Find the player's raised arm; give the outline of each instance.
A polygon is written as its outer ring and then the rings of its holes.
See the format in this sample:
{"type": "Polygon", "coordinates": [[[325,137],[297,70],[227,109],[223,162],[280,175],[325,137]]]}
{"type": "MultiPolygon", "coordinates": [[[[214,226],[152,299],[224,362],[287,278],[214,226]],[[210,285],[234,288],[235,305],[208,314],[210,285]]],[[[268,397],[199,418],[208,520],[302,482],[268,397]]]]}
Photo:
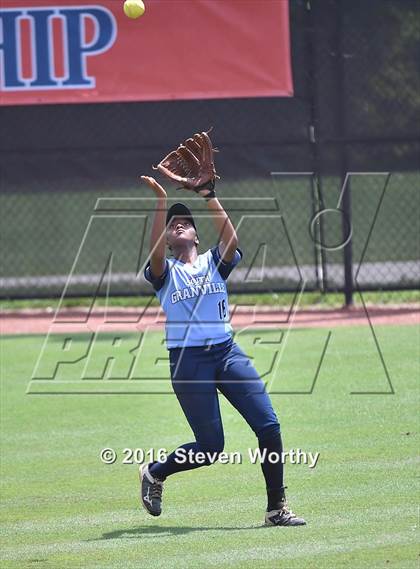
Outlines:
{"type": "Polygon", "coordinates": [[[229,263],[234,259],[238,241],[235,229],[221,204],[216,197],[215,190],[215,182],[219,177],[216,172],[214,161],[214,150],[208,131],[195,134],[186,140],[175,150],[169,153],[155,168],[172,181],[188,190],[192,190],[205,198],[219,235],[219,250],[222,261],[229,263]]]}
{"type": "Polygon", "coordinates": [[[207,206],[212,216],[213,221],[219,236],[219,248],[221,259],[225,262],[230,262],[233,260],[238,244],[238,240],[235,228],[232,223],[220,202],[216,197],[207,200],[207,206]]]}
{"type": "Polygon", "coordinates": [[[144,176],[140,177],[148,186],[152,188],[157,198],[157,202],[152,226],[150,242],[150,268],[153,276],[157,278],[161,276],[165,271],[166,257],[165,253],[166,249],[166,237],[165,233],[166,225],[167,194],[163,187],[152,177],[144,176]]]}

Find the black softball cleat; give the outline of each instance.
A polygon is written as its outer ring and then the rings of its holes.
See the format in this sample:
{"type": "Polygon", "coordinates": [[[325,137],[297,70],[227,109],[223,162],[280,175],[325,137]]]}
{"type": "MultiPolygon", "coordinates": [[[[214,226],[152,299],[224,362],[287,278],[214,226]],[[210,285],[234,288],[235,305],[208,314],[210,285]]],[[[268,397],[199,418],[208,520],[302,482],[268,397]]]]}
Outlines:
{"type": "Polygon", "coordinates": [[[265,525],[270,526],[299,526],[306,525],[305,520],[296,516],[292,511],[288,509],[288,508],[285,502],[284,505],[279,509],[267,511],[265,515],[265,525]]]}
{"type": "Polygon", "coordinates": [[[140,489],[140,498],[143,506],[147,511],[150,514],[154,516],[159,516],[161,513],[161,508],[163,485],[163,481],[153,477],[149,470],[149,464],[139,467],[140,489]]]}

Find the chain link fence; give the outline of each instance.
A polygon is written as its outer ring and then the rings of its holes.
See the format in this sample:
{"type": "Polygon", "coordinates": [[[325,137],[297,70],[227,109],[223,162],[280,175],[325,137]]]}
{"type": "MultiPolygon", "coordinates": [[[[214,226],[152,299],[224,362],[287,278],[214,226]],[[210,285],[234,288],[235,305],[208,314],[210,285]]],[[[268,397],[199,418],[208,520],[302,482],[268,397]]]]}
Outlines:
{"type": "MultiPolygon", "coordinates": [[[[293,69],[295,92],[294,98],[176,101],[166,102],[2,107],[1,112],[1,199],[2,237],[1,296],[5,298],[61,296],[66,285],[66,296],[89,296],[95,293],[121,295],[151,294],[140,271],[147,257],[153,200],[145,186],[138,185],[138,174],[151,174],[151,169],[168,151],[193,132],[214,126],[213,139],[220,151],[215,162],[222,177],[218,187],[223,203],[237,225],[244,260],[232,275],[230,289],[237,292],[316,290],[345,292],[349,301],[353,290],[416,288],[419,278],[420,193],[418,116],[420,111],[420,86],[417,71],[420,40],[420,4],[414,0],[295,0],[290,3],[293,69]]],[[[168,188],[170,200],[189,202],[197,216],[202,251],[215,243],[214,229],[200,199],[168,188]]]]}

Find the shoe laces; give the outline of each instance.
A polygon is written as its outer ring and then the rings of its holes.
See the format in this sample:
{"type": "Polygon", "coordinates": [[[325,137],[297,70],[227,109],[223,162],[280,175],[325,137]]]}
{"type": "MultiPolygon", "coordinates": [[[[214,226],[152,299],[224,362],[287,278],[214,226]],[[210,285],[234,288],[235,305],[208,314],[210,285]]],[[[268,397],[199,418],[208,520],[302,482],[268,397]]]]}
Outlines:
{"type": "Polygon", "coordinates": [[[163,481],[156,479],[155,480],[153,484],[152,482],[151,489],[151,498],[161,499],[163,488],[163,481]]]}
{"type": "Polygon", "coordinates": [[[297,516],[292,512],[294,511],[290,510],[286,502],[284,502],[282,508],[279,510],[279,514],[289,518],[294,518],[297,516]]]}

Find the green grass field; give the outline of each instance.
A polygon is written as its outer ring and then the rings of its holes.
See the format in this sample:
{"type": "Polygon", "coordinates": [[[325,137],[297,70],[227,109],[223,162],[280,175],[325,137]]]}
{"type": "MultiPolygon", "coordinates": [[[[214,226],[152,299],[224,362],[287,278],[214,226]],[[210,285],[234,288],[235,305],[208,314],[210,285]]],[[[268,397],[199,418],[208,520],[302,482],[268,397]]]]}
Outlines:
{"type": "MultiPolygon", "coordinates": [[[[256,438],[236,411],[221,397],[227,452],[240,451],[244,457],[243,464],[218,464],[168,478],[164,493],[164,512],[160,518],[152,518],[139,506],[136,464],[122,464],[123,448],[165,448],[169,450],[193,438],[174,395],[36,395],[25,394],[43,340],[42,336],[6,337],[2,344],[1,482],[2,486],[2,568],[201,568],[206,567],[269,568],[416,568],[419,562],[418,503],[418,421],[419,331],[413,326],[377,327],[376,331],[395,394],[351,395],[352,391],[390,391],[369,328],[357,327],[334,330],[312,395],[272,394],[272,400],[282,425],[285,450],[296,448],[321,453],[316,469],[301,465],[286,465],[287,496],[294,511],[305,517],[309,525],[299,528],[268,528],[262,526],[265,504],[263,479],[259,465],[249,463],[247,449],[256,447],[256,438]],[[116,464],[106,466],[98,459],[101,448],[112,447],[119,454],[116,464]]],[[[307,390],[311,385],[327,330],[292,330],[283,354],[279,376],[272,385],[277,391],[307,390]]],[[[254,336],[270,342],[277,332],[260,331],[243,335],[240,342],[261,370],[266,365],[267,349],[274,350],[276,345],[254,347],[254,336]]],[[[149,349],[143,365],[149,370],[161,349],[149,349]]],[[[155,334],[155,347],[162,336],[155,334]]]]}
{"type": "MultiPolygon", "coordinates": [[[[56,310],[58,306],[71,308],[90,307],[92,303],[92,297],[61,298],[0,300],[0,310],[40,309],[45,308],[56,310]]],[[[420,302],[420,292],[416,290],[378,290],[376,291],[366,291],[361,294],[354,292],[354,306],[372,305],[411,304],[420,302]]],[[[247,305],[261,305],[287,309],[296,301],[296,293],[283,293],[229,294],[230,304],[247,305]]],[[[304,308],[324,308],[329,309],[342,307],[345,301],[343,293],[303,292],[299,300],[299,307],[304,308]]],[[[160,305],[154,294],[152,299],[150,296],[104,297],[95,298],[95,306],[129,307],[148,306],[156,307],[160,305]]]]}

